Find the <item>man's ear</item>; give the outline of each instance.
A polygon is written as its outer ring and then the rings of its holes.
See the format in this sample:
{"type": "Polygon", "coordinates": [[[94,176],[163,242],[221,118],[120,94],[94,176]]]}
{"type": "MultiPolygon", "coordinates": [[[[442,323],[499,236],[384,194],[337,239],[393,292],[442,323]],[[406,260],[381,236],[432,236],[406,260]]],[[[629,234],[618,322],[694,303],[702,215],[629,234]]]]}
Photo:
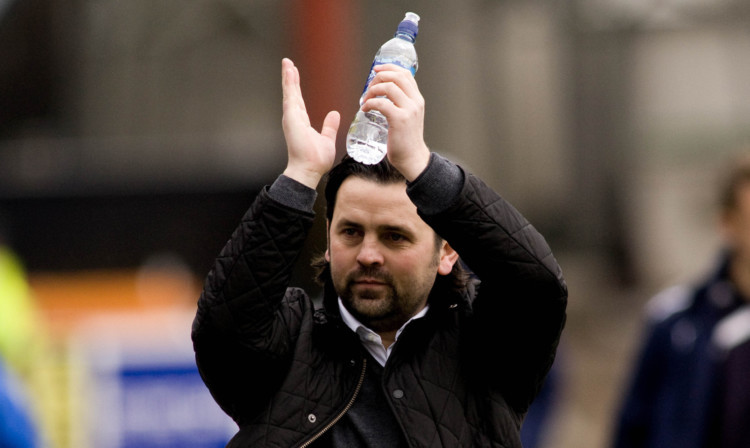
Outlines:
{"type": "Polygon", "coordinates": [[[326,221],[326,250],[324,254],[324,257],[325,261],[330,263],[330,222],[327,218],[326,221]]]}
{"type": "Polygon", "coordinates": [[[452,270],[454,265],[457,261],[459,256],[457,252],[451,247],[447,241],[443,241],[443,244],[441,248],[439,261],[438,268],[438,274],[443,275],[448,275],[452,270]]]}

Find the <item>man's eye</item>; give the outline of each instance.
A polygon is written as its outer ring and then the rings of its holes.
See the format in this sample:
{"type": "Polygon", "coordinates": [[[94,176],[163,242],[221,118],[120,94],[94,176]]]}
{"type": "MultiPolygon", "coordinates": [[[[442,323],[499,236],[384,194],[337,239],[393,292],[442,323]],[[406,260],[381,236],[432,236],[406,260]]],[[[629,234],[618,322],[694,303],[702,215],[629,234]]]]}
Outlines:
{"type": "Polygon", "coordinates": [[[391,241],[396,242],[400,242],[405,240],[405,238],[403,235],[396,233],[392,233],[388,234],[388,239],[391,241]]]}
{"type": "Polygon", "coordinates": [[[352,228],[346,228],[342,230],[342,234],[343,234],[347,236],[354,236],[358,233],[356,229],[352,228]]]}

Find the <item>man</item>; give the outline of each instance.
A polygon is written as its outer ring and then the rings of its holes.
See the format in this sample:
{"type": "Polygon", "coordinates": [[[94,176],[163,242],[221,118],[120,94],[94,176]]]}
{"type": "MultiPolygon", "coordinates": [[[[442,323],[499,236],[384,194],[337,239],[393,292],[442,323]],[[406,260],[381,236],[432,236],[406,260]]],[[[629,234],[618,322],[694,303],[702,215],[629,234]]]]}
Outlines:
{"type": "Polygon", "coordinates": [[[478,179],[429,150],[423,139],[424,101],[410,72],[393,65],[379,66],[361,108],[384,113],[390,125],[387,160],[370,167],[346,158],[333,168],[336,134],[340,119],[337,111],[327,114],[320,133],[311,128],[302,97],[298,70],[289,59],[282,60],[283,124],[289,159],[283,175],[260,193],[216,261],[206,281],[192,329],[198,367],[214,398],[241,428],[229,447],[521,447],[518,428],[552,363],[564,322],[567,292],[560,269],[541,235],[514,209],[478,179]],[[323,309],[315,310],[306,292],[288,285],[291,272],[312,222],[316,186],[326,173],[327,248],[320,264],[324,290],[323,309]],[[481,281],[477,291],[461,274],[458,253],[481,281]]]}
{"type": "Polygon", "coordinates": [[[699,284],[675,286],[660,293],[650,301],[647,308],[649,320],[645,339],[618,417],[613,445],[618,448],[745,448],[750,446],[750,383],[748,375],[750,371],[750,157],[732,162],[732,168],[721,194],[721,227],[726,246],[713,273],[699,284]]]}

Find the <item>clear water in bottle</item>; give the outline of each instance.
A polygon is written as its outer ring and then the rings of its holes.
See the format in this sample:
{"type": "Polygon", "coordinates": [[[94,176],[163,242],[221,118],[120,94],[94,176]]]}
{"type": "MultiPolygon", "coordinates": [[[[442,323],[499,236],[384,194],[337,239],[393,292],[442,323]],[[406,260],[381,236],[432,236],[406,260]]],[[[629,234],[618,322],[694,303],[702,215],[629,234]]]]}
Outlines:
{"type": "MultiPolygon", "coordinates": [[[[381,161],[386,154],[388,135],[388,124],[386,119],[380,112],[373,110],[364,112],[360,109],[355,116],[347,135],[346,146],[348,154],[360,163],[369,164],[375,164],[381,161]]],[[[376,54],[360,100],[360,107],[362,103],[362,99],[375,75],[374,69],[376,65],[391,63],[409,69],[414,76],[418,67],[417,53],[414,44],[418,31],[418,23],[420,18],[416,13],[408,12],[398,27],[394,37],[381,46],[376,54]]]]}
{"type": "Polygon", "coordinates": [[[375,164],[381,161],[386,155],[388,134],[388,124],[386,118],[380,113],[376,111],[372,111],[364,112],[360,109],[356,115],[347,135],[346,145],[348,154],[360,163],[369,164],[375,164]]]}

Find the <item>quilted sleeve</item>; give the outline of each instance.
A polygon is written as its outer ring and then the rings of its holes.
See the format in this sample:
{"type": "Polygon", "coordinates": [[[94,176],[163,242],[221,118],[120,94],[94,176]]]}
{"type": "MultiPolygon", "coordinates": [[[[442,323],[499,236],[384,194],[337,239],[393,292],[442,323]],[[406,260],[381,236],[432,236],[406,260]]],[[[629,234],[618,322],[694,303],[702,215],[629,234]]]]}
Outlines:
{"type": "MultiPolygon", "coordinates": [[[[507,401],[517,410],[524,412],[537,393],[552,364],[565,319],[567,288],[561,269],[542,235],[510,204],[475,176],[464,172],[460,179],[460,192],[449,199],[442,197],[440,208],[415,202],[422,218],[458,252],[461,258],[481,281],[472,307],[471,324],[467,326],[469,333],[471,360],[475,374],[490,386],[501,390],[507,401]]],[[[409,196],[429,198],[429,192],[411,192],[409,196]]],[[[430,188],[427,182],[424,186],[412,185],[411,189],[430,188]]],[[[425,173],[425,180],[429,180],[431,173],[425,173]]],[[[451,163],[444,160],[435,163],[451,163]]]]}
{"type": "Polygon", "coordinates": [[[290,355],[303,319],[312,317],[312,303],[300,289],[287,289],[294,265],[313,220],[313,214],[284,205],[269,196],[268,189],[264,189],[258,196],[217,258],[205,281],[192,330],[192,338],[199,370],[210,391],[223,410],[240,424],[252,417],[263,408],[285,375],[288,368],[290,355]]]}

